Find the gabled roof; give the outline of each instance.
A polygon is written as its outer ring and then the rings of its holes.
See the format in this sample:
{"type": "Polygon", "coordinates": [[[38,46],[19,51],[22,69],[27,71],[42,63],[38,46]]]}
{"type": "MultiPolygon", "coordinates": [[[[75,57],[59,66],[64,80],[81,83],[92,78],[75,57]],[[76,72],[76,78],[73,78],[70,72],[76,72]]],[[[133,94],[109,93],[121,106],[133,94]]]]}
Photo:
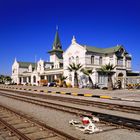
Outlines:
{"type": "Polygon", "coordinates": [[[53,64],[53,62],[46,62],[45,60],[44,64],[53,64]]]}
{"type": "Polygon", "coordinates": [[[22,62],[18,61],[19,67],[22,68],[28,68],[30,64],[31,65],[32,65],[33,68],[35,68],[35,63],[31,62],[22,62]]]}
{"type": "Polygon", "coordinates": [[[121,48],[123,47],[118,45],[117,46],[109,48],[100,48],[87,46],[86,45],[83,47],[86,47],[86,50],[89,52],[101,53],[103,54],[114,53],[116,52],[121,48]]]}

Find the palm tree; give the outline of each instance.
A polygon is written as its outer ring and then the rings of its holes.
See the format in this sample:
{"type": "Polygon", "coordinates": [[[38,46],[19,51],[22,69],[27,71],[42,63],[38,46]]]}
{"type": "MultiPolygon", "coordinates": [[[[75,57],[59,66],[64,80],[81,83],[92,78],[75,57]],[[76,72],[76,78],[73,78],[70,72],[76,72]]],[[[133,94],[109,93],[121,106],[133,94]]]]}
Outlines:
{"type": "Polygon", "coordinates": [[[12,80],[10,76],[5,76],[5,81],[7,82],[11,82],[12,80]]]}
{"type": "Polygon", "coordinates": [[[12,80],[10,76],[0,75],[0,83],[11,82],[12,80]]]}
{"type": "Polygon", "coordinates": [[[0,75],[0,83],[4,83],[5,77],[4,75],[0,75]]]}
{"type": "Polygon", "coordinates": [[[108,90],[113,90],[113,86],[112,77],[112,73],[113,75],[112,70],[116,67],[112,65],[114,64],[109,64],[111,63],[107,64],[101,67],[100,70],[102,73],[107,74],[108,78],[108,90]]]}
{"type": "Polygon", "coordinates": [[[59,80],[60,80],[59,83],[61,88],[63,85],[63,87],[67,87],[65,80],[67,79],[67,76],[61,76],[59,80]]]}
{"type": "Polygon", "coordinates": [[[81,73],[82,71],[84,75],[85,74],[87,77],[88,75],[89,83],[91,83],[91,88],[95,87],[94,86],[91,76],[94,72],[93,73],[92,69],[87,69],[83,68],[82,70],[81,68],[81,73]]]}
{"type": "Polygon", "coordinates": [[[67,69],[71,72],[74,72],[74,87],[79,87],[78,78],[78,73],[77,72],[83,67],[81,66],[83,65],[79,64],[72,63],[71,65],[70,63],[67,69]]]}

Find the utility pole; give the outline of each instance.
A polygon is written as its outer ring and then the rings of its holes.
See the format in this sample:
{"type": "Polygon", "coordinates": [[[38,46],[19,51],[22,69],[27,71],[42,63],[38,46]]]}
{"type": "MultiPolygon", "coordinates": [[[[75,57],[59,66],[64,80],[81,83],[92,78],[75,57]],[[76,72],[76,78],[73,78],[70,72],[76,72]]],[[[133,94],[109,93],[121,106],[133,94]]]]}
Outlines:
{"type": "Polygon", "coordinates": [[[35,72],[37,70],[37,66],[36,59],[36,54],[35,56],[35,72]]]}

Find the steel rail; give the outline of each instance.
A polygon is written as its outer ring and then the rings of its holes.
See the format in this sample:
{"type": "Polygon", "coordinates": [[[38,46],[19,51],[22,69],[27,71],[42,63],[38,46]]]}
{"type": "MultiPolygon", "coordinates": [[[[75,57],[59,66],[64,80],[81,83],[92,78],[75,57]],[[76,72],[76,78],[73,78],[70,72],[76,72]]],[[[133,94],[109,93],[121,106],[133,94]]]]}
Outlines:
{"type": "Polygon", "coordinates": [[[29,138],[25,135],[16,129],[11,125],[10,126],[7,122],[0,118],[0,123],[3,125],[11,132],[15,135],[21,140],[32,140],[29,138]]]}
{"type": "MultiPolygon", "coordinates": [[[[65,140],[81,140],[64,132],[56,129],[52,127],[37,120],[32,117],[26,115],[22,113],[20,113],[12,108],[12,109],[8,107],[1,105],[0,106],[1,107],[19,116],[24,119],[26,119],[26,121],[29,121],[39,126],[40,127],[49,131],[51,131],[57,135],[58,136],[64,139],[65,140]]],[[[1,123],[12,132],[18,136],[21,140],[33,140],[29,138],[25,135],[16,129],[11,125],[9,124],[5,121],[0,118],[0,123],[1,123]]]]}
{"type": "MultiPolygon", "coordinates": [[[[130,113],[136,114],[140,114],[140,107],[134,107],[127,105],[118,104],[112,103],[108,103],[97,101],[91,101],[83,99],[79,99],[68,97],[62,97],[49,95],[45,94],[47,95],[33,94],[31,96],[31,94],[24,91],[15,91],[14,89],[15,94],[16,93],[19,93],[23,95],[27,95],[33,97],[39,97],[44,99],[44,98],[53,100],[57,100],[59,101],[72,103],[77,104],[88,106],[91,106],[105,109],[118,111],[130,113]]],[[[13,91],[13,90],[5,89],[1,89],[4,91],[13,91]]]]}
{"type": "Polygon", "coordinates": [[[75,107],[68,106],[66,105],[62,105],[55,103],[50,103],[45,101],[41,101],[37,99],[31,99],[27,97],[20,97],[16,95],[17,96],[13,95],[8,95],[4,94],[3,96],[5,96],[19,100],[25,101],[25,99],[27,103],[28,102],[38,105],[45,107],[49,107],[54,109],[64,111],[70,113],[81,115],[85,115],[91,117],[93,116],[93,114],[100,118],[102,121],[116,124],[117,125],[121,126],[128,129],[132,128],[132,129],[136,130],[140,130],[140,122],[139,120],[131,119],[124,117],[123,117],[112,115],[107,114],[98,112],[96,111],[90,111],[83,109],[75,107]],[[48,105],[48,103],[51,104],[53,105],[48,105]],[[76,110],[78,111],[75,111],[76,110]]]}

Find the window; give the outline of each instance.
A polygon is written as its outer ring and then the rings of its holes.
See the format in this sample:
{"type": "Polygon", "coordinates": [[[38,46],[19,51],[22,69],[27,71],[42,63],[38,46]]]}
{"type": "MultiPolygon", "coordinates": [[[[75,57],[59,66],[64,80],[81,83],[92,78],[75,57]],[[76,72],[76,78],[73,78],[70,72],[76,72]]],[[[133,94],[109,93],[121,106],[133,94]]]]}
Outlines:
{"type": "Polygon", "coordinates": [[[118,59],[118,66],[123,66],[123,59],[119,58],[121,59],[118,59]]]}
{"type": "Polygon", "coordinates": [[[72,76],[73,75],[69,74],[69,80],[72,81],[72,76]]]}
{"type": "Polygon", "coordinates": [[[19,81],[20,84],[22,82],[22,78],[20,76],[19,81]]]}
{"type": "Polygon", "coordinates": [[[94,56],[91,56],[91,64],[94,64],[94,56]]]}
{"type": "Polygon", "coordinates": [[[74,61],[74,57],[72,55],[72,64],[74,61]]]}
{"type": "Polygon", "coordinates": [[[104,84],[107,85],[108,81],[108,76],[103,74],[99,74],[99,82],[100,84],[104,84]]]}
{"type": "Polygon", "coordinates": [[[33,82],[36,83],[36,76],[33,76],[33,82]]]}
{"type": "Polygon", "coordinates": [[[110,56],[109,59],[110,64],[113,64],[113,56],[110,56]]]}
{"type": "Polygon", "coordinates": [[[102,57],[100,57],[99,60],[99,65],[102,65],[102,57]]]}
{"type": "Polygon", "coordinates": [[[40,79],[43,80],[44,80],[44,76],[40,76],[40,79]]]}
{"type": "Polygon", "coordinates": [[[69,59],[69,64],[71,64],[71,56],[69,59]]]}
{"type": "Polygon", "coordinates": [[[79,64],[79,58],[80,57],[76,56],[76,64],[79,64]]]}
{"type": "Polygon", "coordinates": [[[13,69],[13,73],[17,73],[17,69],[15,69],[17,68],[13,69]]]}
{"type": "Polygon", "coordinates": [[[127,67],[130,68],[131,68],[131,61],[129,60],[127,60],[127,67]]]}
{"type": "Polygon", "coordinates": [[[31,77],[28,77],[29,81],[28,80],[29,84],[31,81],[31,77]]]}
{"type": "Polygon", "coordinates": [[[39,68],[41,72],[41,64],[39,64],[39,68]]]}
{"type": "Polygon", "coordinates": [[[26,77],[23,77],[23,81],[25,84],[26,80],[26,77]]]}

